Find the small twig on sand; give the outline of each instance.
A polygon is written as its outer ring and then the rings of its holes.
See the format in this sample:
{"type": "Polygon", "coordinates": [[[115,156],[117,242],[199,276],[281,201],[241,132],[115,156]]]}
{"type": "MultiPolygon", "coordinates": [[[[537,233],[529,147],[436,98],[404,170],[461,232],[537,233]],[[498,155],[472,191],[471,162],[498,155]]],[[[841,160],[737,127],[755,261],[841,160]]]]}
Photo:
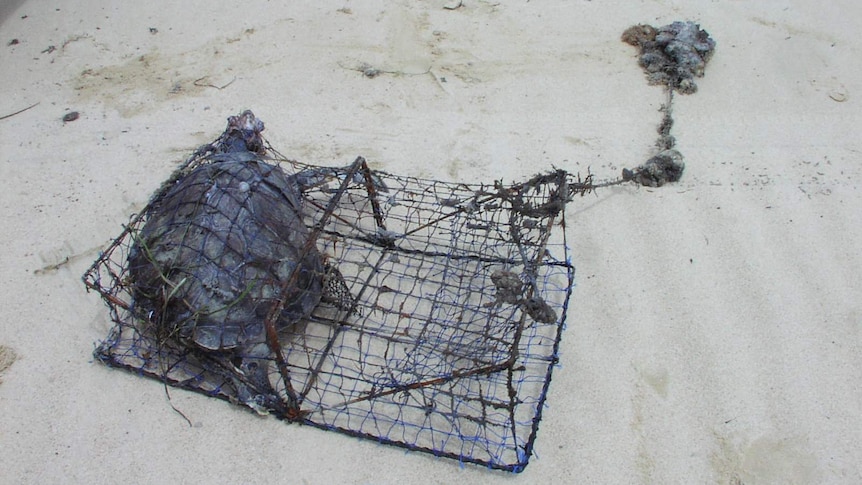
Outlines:
{"type": "Polygon", "coordinates": [[[57,263],[53,264],[34,270],[34,274],[38,275],[56,271],[70,262],[71,258],[68,256],[64,258],[64,259],[57,263]]]}
{"type": "Polygon", "coordinates": [[[0,116],[0,120],[4,120],[13,116],[17,115],[26,111],[40,104],[40,102],[37,102],[27,107],[13,113],[5,115],[1,117],[0,116]]]}
{"type": "Polygon", "coordinates": [[[202,82],[207,79],[208,79],[208,75],[200,78],[193,81],[193,85],[200,87],[211,87],[216,89],[221,90],[227,87],[236,81],[236,77],[227,83],[221,86],[211,84],[202,82]]]}
{"type": "Polygon", "coordinates": [[[418,76],[430,73],[431,67],[422,72],[417,72],[393,71],[376,68],[366,63],[362,62],[352,67],[339,62],[338,64],[341,68],[362,73],[367,78],[372,79],[383,74],[389,74],[403,76],[418,76]]]}

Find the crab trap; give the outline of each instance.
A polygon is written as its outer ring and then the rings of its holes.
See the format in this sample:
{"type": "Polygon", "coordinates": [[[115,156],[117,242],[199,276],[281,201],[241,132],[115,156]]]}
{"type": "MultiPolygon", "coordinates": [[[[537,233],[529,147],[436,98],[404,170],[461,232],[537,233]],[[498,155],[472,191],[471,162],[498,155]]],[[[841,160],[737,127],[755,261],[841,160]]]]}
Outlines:
{"type": "Polygon", "coordinates": [[[244,141],[232,149],[226,133],[215,143],[201,148],[178,169],[84,275],[84,283],[103,297],[115,325],[94,352],[99,361],[179,387],[227,400],[282,419],[503,470],[520,472],[531,456],[554,367],[574,277],[565,241],[565,205],[573,195],[591,190],[591,183],[557,170],[518,184],[471,185],[400,176],[369,170],[363,159],[340,169],[307,166],[285,159],[269,147],[244,141]]]}

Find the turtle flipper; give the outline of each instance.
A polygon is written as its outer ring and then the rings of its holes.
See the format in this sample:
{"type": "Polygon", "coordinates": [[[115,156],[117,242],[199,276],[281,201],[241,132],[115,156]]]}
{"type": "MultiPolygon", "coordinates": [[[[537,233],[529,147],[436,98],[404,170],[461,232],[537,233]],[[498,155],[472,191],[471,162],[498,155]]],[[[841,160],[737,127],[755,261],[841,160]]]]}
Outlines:
{"type": "Polygon", "coordinates": [[[352,294],[343,276],[337,268],[327,263],[326,262],[322,297],[321,300],[332,305],[341,310],[348,311],[352,314],[360,314],[356,299],[352,294]]]}

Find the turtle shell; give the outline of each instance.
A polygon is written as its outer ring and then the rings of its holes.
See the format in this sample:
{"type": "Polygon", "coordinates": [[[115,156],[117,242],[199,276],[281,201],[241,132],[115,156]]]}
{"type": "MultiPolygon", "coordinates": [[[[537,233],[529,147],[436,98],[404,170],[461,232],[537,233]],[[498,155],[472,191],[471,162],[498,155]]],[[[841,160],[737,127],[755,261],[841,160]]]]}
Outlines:
{"type": "Polygon", "coordinates": [[[212,351],[227,350],[266,341],[264,320],[280,299],[285,302],[278,324],[280,330],[307,316],[320,303],[324,278],[323,258],[315,247],[301,216],[301,198],[295,183],[278,167],[264,162],[256,152],[236,151],[212,156],[213,161],[198,167],[166,189],[149,205],[144,226],[137,236],[128,259],[136,310],[148,320],[156,323],[159,332],[212,351]]]}

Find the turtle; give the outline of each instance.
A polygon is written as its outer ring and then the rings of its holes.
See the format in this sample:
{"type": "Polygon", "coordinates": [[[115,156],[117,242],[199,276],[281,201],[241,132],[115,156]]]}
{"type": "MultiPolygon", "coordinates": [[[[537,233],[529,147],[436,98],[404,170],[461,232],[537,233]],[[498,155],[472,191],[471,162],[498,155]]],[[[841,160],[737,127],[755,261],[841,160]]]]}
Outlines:
{"type": "Polygon", "coordinates": [[[249,109],[229,118],[227,128],[217,140],[197,151],[209,160],[163,186],[144,211],[144,226],[136,235],[127,257],[134,311],[155,328],[159,338],[169,338],[227,369],[236,391],[235,399],[262,414],[274,409],[284,410],[283,403],[273,388],[268,377],[272,351],[267,339],[267,317],[281,307],[274,324],[279,332],[288,329],[310,315],[326,296],[343,309],[352,306],[353,301],[341,274],[329,264],[316,247],[303,220],[302,190],[309,184],[317,184],[333,171],[311,169],[289,176],[280,167],[265,161],[266,148],[261,133],[265,126],[249,109]]]}

